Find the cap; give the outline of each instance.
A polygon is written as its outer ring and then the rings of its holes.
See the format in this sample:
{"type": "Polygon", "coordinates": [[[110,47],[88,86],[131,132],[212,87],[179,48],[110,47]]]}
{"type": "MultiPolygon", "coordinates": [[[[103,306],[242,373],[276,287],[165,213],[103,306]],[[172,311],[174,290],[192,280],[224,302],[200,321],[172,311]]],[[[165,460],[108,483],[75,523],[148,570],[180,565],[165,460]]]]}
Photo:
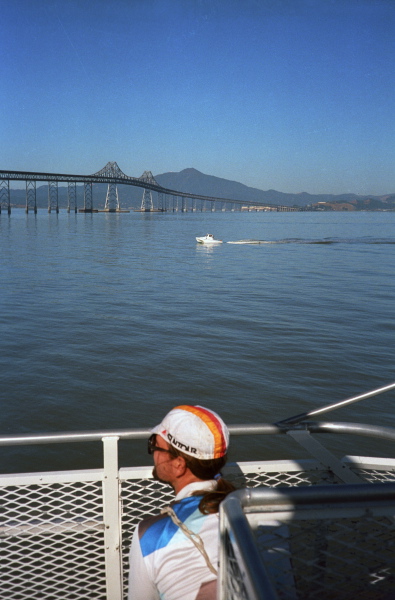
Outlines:
{"type": "Polygon", "coordinates": [[[161,423],[152,429],[152,433],[159,435],[168,443],[186,454],[204,460],[219,458],[226,454],[229,443],[229,434],[228,429],[222,419],[213,411],[201,406],[197,406],[182,405],[174,408],[166,415],[161,423]]]}

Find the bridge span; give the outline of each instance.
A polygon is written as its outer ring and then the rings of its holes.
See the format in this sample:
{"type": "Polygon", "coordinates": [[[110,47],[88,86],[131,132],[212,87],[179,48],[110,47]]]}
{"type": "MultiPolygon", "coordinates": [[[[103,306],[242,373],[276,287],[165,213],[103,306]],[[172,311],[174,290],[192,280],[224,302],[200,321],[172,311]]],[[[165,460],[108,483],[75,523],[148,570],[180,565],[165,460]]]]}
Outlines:
{"type": "MultiPolygon", "coordinates": [[[[3,207],[11,214],[11,198],[10,181],[25,181],[26,187],[26,213],[30,210],[37,212],[36,187],[37,180],[47,182],[48,186],[48,212],[59,212],[58,189],[58,183],[67,183],[67,210],[77,212],[100,212],[94,208],[92,187],[94,183],[108,183],[104,212],[125,212],[120,208],[117,185],[130,185],[144,189],[140,211],[147,212],[165,212],[169,210],[197,211],[197,201],[200,201],[200,210],[216,210],[216,205],[221,204],[222,211],[227,206],[234,210],[243,206],[248,207],[261,207],[265,206],[261,201],[254,202],[236,199],[224,198],[203,195],[169,189],[158,184],[150,171],[146,171],[138,178],[125,175],[121,170],[116,162],[108,162],[104,168],[91,175],[83,175],[0,170],[0,212],[3,207]],[[77,209],[77,182],[84,185],[84,201],[83,208],[77,209]],[[157,203],[154,207],[152,192],[157,192],[157,203]]],[[[283,209],[287,207],[279,207],[272,205],[273,209],[283,209]]]]}

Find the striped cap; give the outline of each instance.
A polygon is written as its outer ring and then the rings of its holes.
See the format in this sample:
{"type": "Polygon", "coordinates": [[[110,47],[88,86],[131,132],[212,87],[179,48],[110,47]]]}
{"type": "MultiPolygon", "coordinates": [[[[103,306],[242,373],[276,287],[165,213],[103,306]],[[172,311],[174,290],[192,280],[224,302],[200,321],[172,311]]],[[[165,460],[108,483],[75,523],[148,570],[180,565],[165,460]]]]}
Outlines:
{"type": "Polygon", "coordinates": [[[229,432],[223,420],[213,411],[200,406],[181,405],[174,408],[166,415],[162,422],[153,429],[151,433],[159,435],[167,442],[185,454],[201,459],[206,460],[219,458],[225,455],[227,451],[229,443],[229,432]]]}

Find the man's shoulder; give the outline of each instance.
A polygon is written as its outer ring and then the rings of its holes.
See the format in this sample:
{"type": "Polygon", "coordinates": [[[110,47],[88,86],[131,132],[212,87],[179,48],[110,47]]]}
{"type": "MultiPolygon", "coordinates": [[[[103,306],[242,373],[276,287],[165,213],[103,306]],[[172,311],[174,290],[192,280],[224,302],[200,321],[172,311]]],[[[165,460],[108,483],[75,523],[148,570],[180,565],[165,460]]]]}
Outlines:
{"type": "MultiPolygon", "coordinates": [[[[173,501],[170,506],[181,520],[183,520],[189,516],[193,512],[198,509],[201,498],[200,496],[190,496],[179,500],[173,501]]],[[[144,518],[139,524],[139,536],[140,538],[146,533],[148,529],[153,528],[157,531],[165,527],[169,522],[170,518],[167,512],[162,513],[144,518]]]]}
{"type": "Polygon", "coordinates": [[[154,526],[160,526],[162,520],[164,526],[167,515],[165,514],[159,514],[145,518],[139,523],[138,527],[139,539],[147,532],[147,530],[154,526]]]}

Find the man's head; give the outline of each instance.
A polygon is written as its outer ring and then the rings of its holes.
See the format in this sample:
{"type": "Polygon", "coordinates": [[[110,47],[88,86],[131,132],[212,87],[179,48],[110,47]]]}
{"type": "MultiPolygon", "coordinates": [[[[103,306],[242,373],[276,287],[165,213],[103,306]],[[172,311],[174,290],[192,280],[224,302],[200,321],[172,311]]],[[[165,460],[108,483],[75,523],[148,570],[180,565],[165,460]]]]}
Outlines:
{"type": "Polygon", "coordinates": [[[173,409],[168,413],[160,424],[153,428],[152,433],[160,436],[174,448],[192,457],[204,460],[210,460],[219,458],[225,455],[227,452],[229,441],[229,433],[225,424],[218,414],[211,410],[200,406],[181,405],[173,409]]]}
{"type": "Polygon", "coordinates": [[[191,481],[212,479],[219,471],[226,462],[226,456],[229,443],[229,433],[227,427],[218,414],[206,408],[199,406],[182,405],[175,408],[168,413],[160,424],[153,428],[149,444],[149,452],[153,454],[155,463],[154,476],[161,480],[169,483],[177,490],[191,481]]]}

